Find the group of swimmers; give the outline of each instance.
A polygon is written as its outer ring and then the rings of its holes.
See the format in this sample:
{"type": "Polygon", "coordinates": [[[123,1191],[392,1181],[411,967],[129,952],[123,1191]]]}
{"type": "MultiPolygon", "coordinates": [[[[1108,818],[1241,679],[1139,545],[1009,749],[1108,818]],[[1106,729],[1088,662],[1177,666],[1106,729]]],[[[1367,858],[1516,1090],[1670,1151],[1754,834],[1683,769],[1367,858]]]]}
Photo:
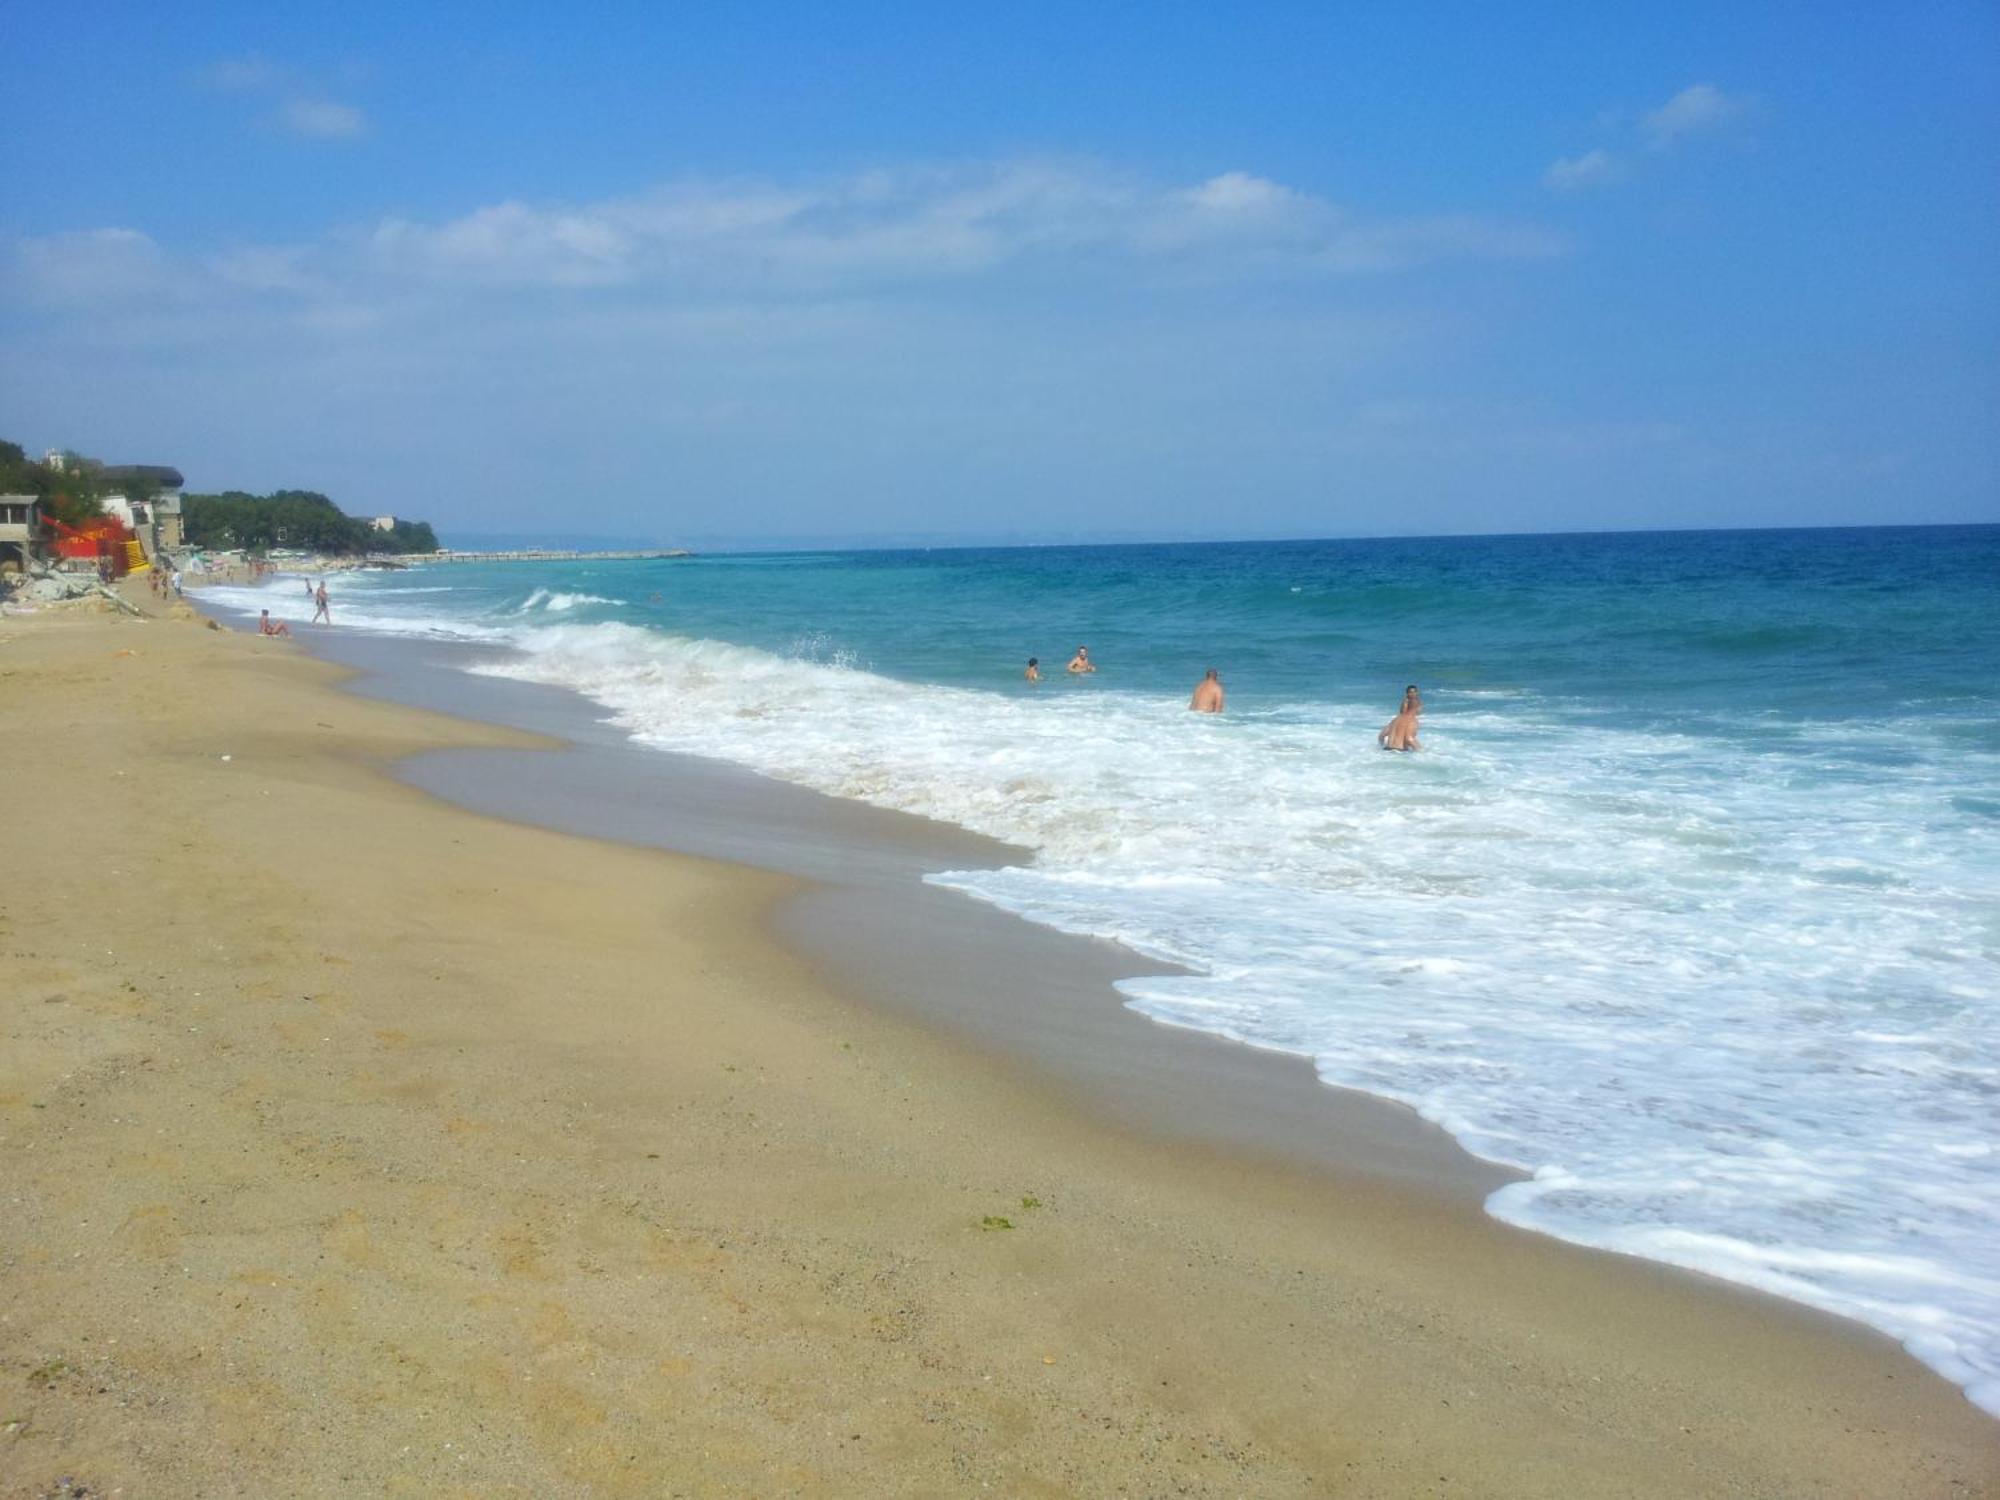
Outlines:
{"type": "MultiPolygon", "coordinates": [[[[1067,665],[1066,670],[1070,675],[1080,675],[1094,673],[1097,669],[1090,659],[1087,646],[1079,645],[1075,655],[1067,665]]],[[[1038,657],[1030,657],[1024,674],[1027,681],[1038,682],[1042,680],[1038,657]]]]}
{"type": "MultiPolygon", "coordinates": [[[[1417,736],[1422,700],[1416,684],[1408,684],[1398,714],[1377,734],[1378,744],[1385,750],[1410,752],[1422,749],[1417,736]]],[[[1189,703],[1191,712],[1218,714],[1224,710],[1225,696],[1218,669],[1210,667],[1195,688],[1189,703]]],[[[1065,669],[1071,675],[1095,674],[1097,668],[1090,658],[1087,646],[1080,645],[1065,669]]],[[[1038,657],[1029,657],[1024,675],[1028,682],[1040,682],[1042,678],[1038,657]]]]}

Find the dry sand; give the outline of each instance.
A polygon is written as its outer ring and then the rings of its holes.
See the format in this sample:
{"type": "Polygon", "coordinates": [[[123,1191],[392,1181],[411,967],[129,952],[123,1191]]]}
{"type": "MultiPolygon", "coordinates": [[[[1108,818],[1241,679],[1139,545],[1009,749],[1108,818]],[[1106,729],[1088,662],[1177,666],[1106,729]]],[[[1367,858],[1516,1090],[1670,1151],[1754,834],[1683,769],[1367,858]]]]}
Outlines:
{"type": "Polygon", "coordinates": [[[250,1496],[1061,1495],[1972,1495],[2000,1490],[2000,1427],[1883,1340],[1781,1303],[1511,1231],[1440,1197],[1109,1127],[1024,1072],[839,995],[768,935],[781,878],[522,827],[450,808],[382,774],[395,759],[437,745],[525,744],[523,737],[338,693],[339,672],[284,642],[78,611],[0,620],[0,1038],[0,1495],[250,1496]]]}

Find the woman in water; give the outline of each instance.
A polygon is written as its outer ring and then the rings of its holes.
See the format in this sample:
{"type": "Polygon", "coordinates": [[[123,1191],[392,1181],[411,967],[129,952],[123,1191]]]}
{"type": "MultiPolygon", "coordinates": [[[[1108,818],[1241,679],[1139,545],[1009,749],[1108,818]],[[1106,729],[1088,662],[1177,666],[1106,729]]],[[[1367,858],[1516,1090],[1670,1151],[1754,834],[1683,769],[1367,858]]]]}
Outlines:
{"type": "Polygon", "coordinates": [[[1407,685],[1401,707],[1395,717],[1378,734],[1378,743],[1384,750],[1401,751],[1416,751],[1422,748],[1417,738],[1418,722],[1422,709],[1422,701],[1416,684],[1407,685]]]}

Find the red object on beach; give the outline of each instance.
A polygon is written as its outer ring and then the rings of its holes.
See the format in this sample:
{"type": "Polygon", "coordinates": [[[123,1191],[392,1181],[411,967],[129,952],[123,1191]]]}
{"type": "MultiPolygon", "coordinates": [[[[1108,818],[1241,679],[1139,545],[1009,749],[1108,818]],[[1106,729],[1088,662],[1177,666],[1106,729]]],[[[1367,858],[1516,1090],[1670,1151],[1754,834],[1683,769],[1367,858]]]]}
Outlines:
{"type": "Polygon", "coordinates": [[[73,526],[49,516],[46,521],[55,530],[53,549],[61,558],[79,560],[110,560],[114,576],[124,577],[129,570],[128,552],[125,544],[134,534],[117,518],[105,517],[87,522],[80,526],[73,526]]]}

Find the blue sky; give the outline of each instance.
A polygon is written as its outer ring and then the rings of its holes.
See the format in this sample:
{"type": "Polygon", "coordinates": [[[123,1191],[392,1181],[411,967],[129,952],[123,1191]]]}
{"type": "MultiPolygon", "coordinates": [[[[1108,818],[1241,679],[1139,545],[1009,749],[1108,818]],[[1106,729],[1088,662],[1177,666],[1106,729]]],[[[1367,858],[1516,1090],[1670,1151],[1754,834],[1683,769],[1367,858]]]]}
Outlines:
{"type": "Polygon", "coordinates": [[[584,532],[695,542],[1307,535],[2000,519],[2000,13],[1991,5],[1360,6],[842,7],[181,7],[12,5],[10,101],[0,140],[0,436],[183,468],[193,488],[319,487],[351,510],[429,516],[446,534],[584,532]]]}

